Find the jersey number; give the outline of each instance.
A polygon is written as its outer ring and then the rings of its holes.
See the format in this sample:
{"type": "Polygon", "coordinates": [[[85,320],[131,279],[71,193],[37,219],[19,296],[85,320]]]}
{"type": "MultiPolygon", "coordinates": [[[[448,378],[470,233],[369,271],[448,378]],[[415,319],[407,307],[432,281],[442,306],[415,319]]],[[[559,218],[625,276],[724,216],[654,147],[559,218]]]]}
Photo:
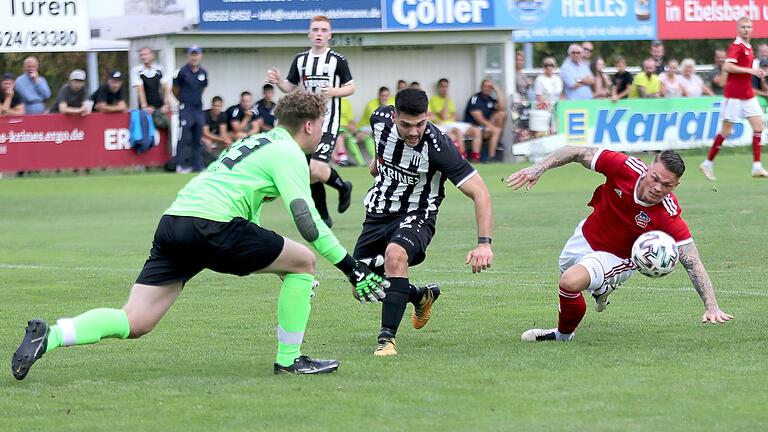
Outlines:
{"type": "Polygon", "coordinates": [[[237,146],[229,150],[222,159],[221,163],[231,169],[246,157],[271,142],[269,139],[263,137],[256,139],[245,139],[237,146]],[[239,151],[239,155],[233,159],[234,153],[235,151],[239,151]]]}

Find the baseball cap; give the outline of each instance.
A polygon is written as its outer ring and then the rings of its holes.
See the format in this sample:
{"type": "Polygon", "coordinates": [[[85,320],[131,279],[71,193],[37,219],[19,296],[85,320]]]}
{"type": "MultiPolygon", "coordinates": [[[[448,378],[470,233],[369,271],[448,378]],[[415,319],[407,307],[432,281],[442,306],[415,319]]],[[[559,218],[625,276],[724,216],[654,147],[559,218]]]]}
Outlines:
{"type": "Polygon", "coordinates": [[[75,80],[84,81],[86,77],[86,73],[82,70],[80,69],[76,69],[71,72],[69,76],[69,80],[75,80]]]}
{"type": "Polygon", "coordinates": [[[15,80],[15,76],[11,73],[7,72],[2,74],[2,81],[11,80],[15,80]]]}
{"type": "Polygon", "coordinates": [[[768,59],[761,59],[759,62],[759,67],[763,67],[768,66],[768,59]]]}
{"type": "Polygon", "coordinates": [[[202,48],[197,45],[192,45],[187,49],[187,53],[190,54],[201,54],[202,52],[202,48]]]}
{"type": "Polygon", "coordinates": [[[110,72],[109,77],[110,79],[117,80],[122,80],[123,76],[122,72],[118,70],[114,70],[110,72]]]}

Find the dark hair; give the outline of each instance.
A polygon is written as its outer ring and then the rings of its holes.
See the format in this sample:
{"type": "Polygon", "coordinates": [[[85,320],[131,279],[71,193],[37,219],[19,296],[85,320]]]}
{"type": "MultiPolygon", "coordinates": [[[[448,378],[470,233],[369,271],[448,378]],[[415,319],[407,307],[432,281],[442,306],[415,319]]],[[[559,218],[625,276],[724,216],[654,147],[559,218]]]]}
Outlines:
{"type": "Polygon", "coordinates": [[[262,88],[263,91],[265,91],[269,90],[274,91],[274,86],[272,84],[266,83],[262,88]]]}
{"type": "Polygon", "coordinates": [[[212,99],[211,103],[222,102],[223,104],[223,98],[219,96],[214,96],[212,99]]]}
{"type": "Polygon", "coordinates": [[[406,88],[397,93],[395,100],[395,106],[398,114],[403,113],[414,116],[423,114],[428,111],[428,98],[426,94],[423,90],[412,88],[406,88]]]}
{"type": "Polygon", "coordinates": [[[448,84],[449,82],[450,81],[446,78],[441,78],[437,81],[437,85],[439,85],[444,82],[444,83],[448,84]]]}
{"type": "Polygon", "coordinates": [[[316,120],[324,115],[326,111],[325,104],[325,100],[322,96],[313,94],[302,90],[297,90],[285,95],[279,100],[275,109],[275,115],[280,125],[287,129],[292,134],[298,132],[304,122],[316,120]]]}
{"type": "Polygon", "coordinates": [[[389,92],[390,91],[388,87],[384,86],[383,86],[379,88],[378,93],[380,94],[386,91],[387,92],[389,92]]]}
{"type": "Polygon", "coordinates": [[[245,96],[252,96],[252,94],[248,91],[243,91],[240,95],[241,98],[245,96]]]}
{"type": "Polygon", "coordinates": [[[655,156],[654,162],[661,162],[665,167],[668,170],[677,176],[678,180],[682,177],[685,171],[685,164],[683,160],[679,154],[671,150],[665,150],[655,156]]]}
{"type": "Polygon", "coordinates": [[[420,87],[420,83],[417,81],[412,81],[410,84],[411,87],[420,87]]]}

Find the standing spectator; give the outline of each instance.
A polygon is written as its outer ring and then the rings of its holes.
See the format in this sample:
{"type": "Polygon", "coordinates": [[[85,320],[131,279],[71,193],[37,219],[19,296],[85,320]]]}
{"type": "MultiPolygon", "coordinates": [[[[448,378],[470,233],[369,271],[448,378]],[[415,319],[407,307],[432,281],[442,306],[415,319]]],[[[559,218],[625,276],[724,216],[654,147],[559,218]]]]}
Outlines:
{"type": "Polygon", "coordinates": [[[665,70],[667,63],[667,61],[664,56],[666,51],[662,42],[657,40],[651,43],[650,52],[650,57],[654,62],[655,67],[654,71],[657,75],[661,75],[665,70]]]}
{"type": "Polygon", "coordinates": [[[523,68],[525,63],[525,59],[523,51],[517,51],[516,53],[515,76],[516,74],[516,89],[517,95],[524,100],[529,100],[530,96],[529,94],[532,87],[532,82],[523,72],[523,68]]]}
{"type": "Polygon", "coordinates": [[[658,98],[663,92],[663,85],[655,72],[656,68],[654,59],[648,58],[643,61],[643,71],[634,76],[632,88],[629,95],[630,98],[658,98]]]}
{"type": "Polygon", "coordinates": [[[762,43],[757,46],[757,54],[753,62],[753,68],[757,69],[760,67],[759,63],[763,60],[768,60],[768,44],[762,43]]]}
{"type": "MultiPolygon", "coordinates": [[[[554,57],[544,57],[542,64],[544,72],[536,77],[533,87],[536,101],[535,108],[548,111],[551,113],[554,112],[555,107],[560,98],[563,91],[563,80],[557,75],[554,72],[557,65],[554,57]]],[[[537,131],[535,135],[540,136],[547,134],[546,132],[537,131]]],[[[550,131],[551,129],[551,120],[550,122],[550,131]]]]}
{"type": "Polygon", "coordinates": [[[472,138],[471,152],[479,161],[482,144],[482,131],[477,127],[469,123],[457,121],[457,116],[456,107],[453,99],[449,95],[449,82],[447,78],[440,78],[437,83],[437,94],[432,96],[429,100],[429,111],[430,121],[439,129],[443,132],[448,134],[455,146],[459,149],[460,153],[465,154],[464,145],[465,135],[472,138]]]}
{"type": "Polygon", "coordinates": [[[762,79],[755,76],[753,76],[753,87],[756,94],[763,97],[768,97],[768,82],[766,82],[768,75],[768,59],[762,59],[758,64],[759,69],[762,70],[764,74],[762,79]]]}
{"type": "Polygon", "coordinates": [[[703,94],[710,96],[714,96],[713,92],[695,72],[695,64],[694,60],[690,58],[687,58],[682,61],[682,71],[681,82],[684,90],[683,95],[689,97],[699,97],[703,94]]]}
{"type": "Polygon", "coordinates": [[[219,96],[214,96],[211,103],[211,108],[204,111],[205,121],[202,133],[202,141],[205,146],[210,159],[218,156],[221,151],[227,148],[231,145],[232,141],[227,132],[227,119],[226,115],[223,111],[223,99],[219,96]]]}
{"type": "Polygon", "coordinates": [[[181,132],[177,145],[176,158],[176,171],[180,173],[188,173],[194,171],[201,171],[204,167],[202,159],[202,145],[201,141],[203,124],[205,123],[205,117],[202,108],[202,95],[208,84],[208,73],[201,65],[202,59],[202,49],[196,44],[187,49],[187,63],[175,73],[173,81],[173,93],[179,102],[179,117],[181,132]]]}
{"type": "Polygon", "coordinates": [[[723,93],[727,77],[727,73],[723,72],[723,67],[726,57],[726,51],[722,49],[716,49],[714,53],[714,61],[713,68],[706,73],[705,77],[708,84],[714,94],[719,96],[724,94],[723,93]]]}
{"type": "Polygon", "coordinates": [[[24,73],[15,80],[15,90],[20,94],[24,104],[25,104],[25,114],[41,114],[45,112],[45,101],[51,97],[51,91],[45,78],[39,75],[39,60],[35,57],[31,56],[26,58],[23,63],[24,73]]]}
{"type": "Polygon", "coordinates": [[[25,114],[25,106],[20,94],[14,90],[15,78],[12,73],[4,73],[0,85],[0,96],[3,96],[0,100],[0,116],[11,115],[21,115],[25,114]]]}
{"type": "Polygon", "coordinates": [[[87,115],[90,111],[89,107],[85,104],[88,95],[85,86],[86,73],[80,69],[76,69],[71,72],[69,76],[69,82],[62,86],[55,102],[51,108],[51,113],[58,113],[72,115],[87,115]]]}
{"type": "Polygon", "coordinates": [[[679,73],[679,64],[677,60],[673,58],[667,62],[666,70],[659,76],[660,81],[662,82],[664,91],[662,96],[668,98],[687,96],[683,84],[682,76],[679,73]]]}
{"type": "Polygon", "coordinates": [[[276,118],[274,114],[274,109],[276,105],[273,100],[274,94],[274,87],[270,84],[265,84],[262,88],[262,94],[263,98],[256,103],[254,109],[257,122],[256,129],[261,132],[269,131],[275,127],[276,118]]]}
{"type": "Polygon", "coordinates": [[[626,61],[623,56],[617,56],[615,59],[615,66],[617,70],[613,77],[611,92],[611,99],[615,102],[621,99],[626,98],[631,90],[633,81],[633,76],[626,69],[626,61]]]}
{"type": "MultiPolygon", "coordinates": [[[[494,82],[489,79],[484,79],[481,84],[481,91],[471,97],[466,108],[464,121],[473,124],[481,129],[483,138],[488,140],[488,160],[495,159],[497,147],[502,133],[505,120],[505,102],[504,93],[494,82]],[[492,96],[494,92],[496,97],[492,96]]],[[[480,153],[473,150],[472,161],[480,161],[480,153]]]]}
{"type": "Polygon", "coordinates": [[[125,89],[123,87],[123,73],[117,70],[113,70],[109,75],[107,81],[103,84],[92,94],[90,98],[93,102],[93,110],[97,112],[109,113],[112,112],[125,112],[128,108],[126,101],[125,89]]]}
{"type": "Polygon", "coordinates": [[[154,62],[154,53],[152,49],[148,47],[144,47],[139,51],[140,59],[142,64],[136,67],[131,75],[132,87],[136,89],[140,108],[147,111],[154,116],[155,111],[159,111],[167,116],[169,111],[169,97],[170,93],[169,82],[169,78],[166,74],[164,68],[154,62]]]}
{"type": "Polygon", "coordinates": [[[592,99],[592,91],[591,87],[594,83],[594,78],[590,71],[589,64],[582,59],[583,51],[581,46],[577,44],[571,44],[568,49],[569,57],[564,61],[560,71],[560,75],[563,81],[565,90],[565,99],[574,100],[592,99]]]}
{"type": "Polygon", "coordinates": [[[248,90],[241,93],[239,103],[230,107],[226,110],[226,114],[228,123],[228,129],[232,140],[235,141],[241,139],[258,132],[252,95],[248,90]]]}
{"type": "Polygon", "coordinates": [[[593,96],[594,99],[603,98],[609,98],[611,94],[610,82],[607,76],[604,72],[605,63],[603,57],[597,57],[590,63],[590,69],[595,81],[592,86],[593,96]]]}
{"type": "Polygon", "coordinates": [[[593,44],[592,43],[588,41],[584,41],[581,45],[583,54],[582,55],[582,59],[588,63],[591,63],[592,59],[592,55],[594,48],[593,44]]]}

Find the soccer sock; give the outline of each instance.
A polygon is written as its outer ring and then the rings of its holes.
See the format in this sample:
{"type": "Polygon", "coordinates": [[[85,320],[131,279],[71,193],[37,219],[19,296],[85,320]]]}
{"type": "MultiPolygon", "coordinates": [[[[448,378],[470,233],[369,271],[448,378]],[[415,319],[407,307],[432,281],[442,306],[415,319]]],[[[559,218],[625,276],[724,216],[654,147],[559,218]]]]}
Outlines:
{"type": "Polygon", "coordinates": [[[417,287],[412,284],[409,284],[410,293],[408,302],[416,306],[420,303],[424,295],[425,288],[421,288],[417,287]]]}
{"type": "Polygon", "coordinates": [[[471,155],[471,160],[475,162],[477,162],[481,160],[481,153],[479,152],[472,152],[471,155]]]}
{"type": "Polygon", "coordinates": [[[408,278],[396,277],[391,277],[387,279],[391,285],[386,291],[386,296],[384,299],[382,307],[382,317],[381,321],[382,331],[388,331],[394,336],[396,333],[405,311],[410,295],[411,290],[408,278]]]}
{"type": "Polygon", "coordinates": [[[569,340],[586,313],[586,304],[583,295],[580,293],[569,292],[561,288],[559,290],[559,317],[557,331],[567,340],[569,340]]]}
{"type": "Polygon", "coordinates": [[[376,152],[375,143],[374,139],[370,136],[366,136],[364,140],[364,145],[371,159],[376,159],[376,152]]]}
{"type": "Polygon", "coordinates": [[[324,219],[328,219],[330,215],[329,214],[326,201],[326,196],[324,184],[320,182],[317,182],[310,185],[313,200],[316,208],[320,216],[324,219]]]}
{"type": "Polygon", "coordinates": [[[330,168],[331,172],[329,178],[325,183],[335,189],[340,191],[345,188],[344,182],[338,174],[338,173],[334,168],[330,168]]]}
{"type": "Polygon", "coordinates": [[[718,133],[715,138],[711,148],[710,149],[707,156],[707,161],[713,161],[723,144],[725,138],[719,133],[718,133]]]}
{"type": "Polygon", "coordinates": [[[293,365],[295,359],[301,355],[300,349],[311,308],[310,300],[314,278],[311,274],[300,274],[288,273],[284,278],[278,301],[278,325],[277,329],[278,347],[276,362],[281,365],[287,367],[293,365]]]}
{"type": "Polygon", "coordinates": [[[760,132],[753,132],[752,139],[753,162],[761,162],[761,141],[762,131],[760,132]]]}
{"type": "Polygon", "coordinates": [[[115,338],[126,339],[130,333],[130,325],[125,311],[121,309],[100,308],[91,310],[73,318],[63,318],[58,320],[56,325],[50,327],[46,349],[46,353],[62,346],[93,344],[104,338],[115,338]]]}

